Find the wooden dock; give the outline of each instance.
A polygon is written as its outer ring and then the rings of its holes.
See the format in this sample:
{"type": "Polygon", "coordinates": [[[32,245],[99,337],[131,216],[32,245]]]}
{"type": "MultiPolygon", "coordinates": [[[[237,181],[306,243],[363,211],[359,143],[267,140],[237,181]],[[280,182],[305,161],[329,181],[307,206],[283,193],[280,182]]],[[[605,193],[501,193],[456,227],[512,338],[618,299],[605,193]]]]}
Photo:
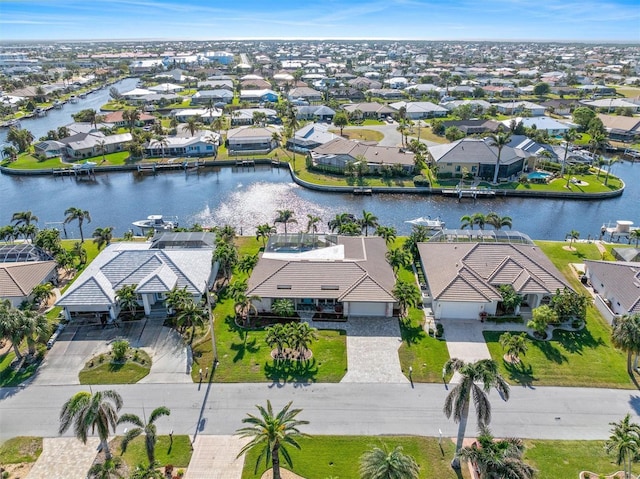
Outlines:
{"type": "Polygon", "coordinates": [[[353,193],[355,195],[372,195],[372,190],[371,188],[357,187],[358,188],[354,188],[353,193]]]}
{"type": "Polygon", "coordinates": [[[453,189],[442,189],[442,195],[447,196],[454,196],[459,198],[457,199],[467,198],[471,198],[476,199],[480,197],[493,197],[497,194],[494,190],[484,189],[468,189],[457,188],[453,189]]]}
{"type": "Polygon", "coordinates": [[[253,160],[236,160],[235,165],[237,167],[243,167],[241,168],[248,167],[255,167],[255,161],[253,160]]]}

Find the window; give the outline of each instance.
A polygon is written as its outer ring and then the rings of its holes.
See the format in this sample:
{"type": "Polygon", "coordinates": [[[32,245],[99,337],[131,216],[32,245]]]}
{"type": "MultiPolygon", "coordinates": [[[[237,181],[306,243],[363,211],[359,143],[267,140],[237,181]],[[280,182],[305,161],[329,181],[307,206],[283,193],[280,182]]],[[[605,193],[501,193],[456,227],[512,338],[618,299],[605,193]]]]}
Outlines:
{"type": "Polygon", "coordinates": [[[457,173],[461,171],[461,166],[459,165],[458,164],[455,168],[455,172],[457,172],[457,173]]]}

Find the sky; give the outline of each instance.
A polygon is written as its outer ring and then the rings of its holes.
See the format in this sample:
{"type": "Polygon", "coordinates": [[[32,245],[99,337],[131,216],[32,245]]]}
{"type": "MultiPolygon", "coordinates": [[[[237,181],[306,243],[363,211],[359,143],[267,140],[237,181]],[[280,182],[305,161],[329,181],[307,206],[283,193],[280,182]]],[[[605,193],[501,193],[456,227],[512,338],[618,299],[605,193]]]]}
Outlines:
{"type": "Polygon", "coordinates": [[[640,43],[640,2],[636,0],[373,0],[239,0],[0,0],[0,40],[184,39],[191,40],[258,39],[400,39],[423,40],[547,40],[640,43]]]}

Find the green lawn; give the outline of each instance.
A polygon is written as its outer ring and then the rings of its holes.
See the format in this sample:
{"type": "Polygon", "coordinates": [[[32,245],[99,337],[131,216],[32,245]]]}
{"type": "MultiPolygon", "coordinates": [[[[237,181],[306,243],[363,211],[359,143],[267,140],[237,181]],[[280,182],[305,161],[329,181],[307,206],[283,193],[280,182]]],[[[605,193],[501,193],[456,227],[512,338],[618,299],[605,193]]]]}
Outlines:
{"type": "Polygon", "coordinates": [[[42,438],[38,437],[23,436],[19,436],[8,440],[0,446],[0,464],[34,463],[37,460],[42,451],[42,438]]]}
{"type": "MultiPolygon", "coordinates": [[[[0,356],[0,387],[11,387],[16,386],[32,376],[36,371],[41,361],[39,359],[37,362],[29,364],[27,367],[17,371],[10,367],[16,356],[12,348],[10,351],[0,356]]],[[[24,354],[25,351],[20,351],[24,354]]]]}
{"type": "MultiPolygon", "coordinates": [[[[532,441],[526,440],[525,444],[527,448],[524,457],[525,461],[535,467],[539,472],[537,479],[577,478],[579,473],[584,470],[599,474],[610,474],[621,469],[604,451],[604,441],[573,441],[539,440],[532,441]]],[[[634,474],[639,474],[640,466],[636,465],[633,469],[634,474]]]]}
{"type": "Polygon", "coordinates": [[[599,177],[595,174],[583,175],[575,175],[569,174],[562,178],[557,178],[552,180],[547,184],[542,184],[526,183],[528,184],[517,183],[516,190],[544,191],[559,192],[586,193],[595,193],[606,192],[620,189],[623,183],[616,177],[610,175],[607,181],[607,185],[604,184],[606,179],[606,174],[600,174],[599,177]],[[577,185],[570,182],[567,188],[567,179],[575,178],[589,184],[585,186],[577,185]]]}
{"type": "MultiPolygon", "coordinates": [[[[351,140],[370,141],[374,141],[379,142],[384,138],[384,134],[376,130],[362,129],[354,129],[344,128],[342,133],[343,137],[345,137],[351,140]]],[[[329,131],[339,134],[341,130],[338,129],[334,129],[329,131]]]]}
{"type": "MultiPolygon", "coordinates": [[[[443,441],[444,456],[436,438],[431,438],[408,436],[377,437],[361,436],[315,436],[300,440],[301,450],[289,447],[293,465],[293,471],[306,479],[349,478],[358,478],[359,457],[372,447],[386,445],[391,449],[398,445],[403,446],[403,452],[414,457],[420,467],[420,478],[429,479],[466,478],[470,477],[467,467],[463,469],[462,474],[458,475],[450,466],[455,447],[451,441],[443,441]]],[[[261,462],[257,473],[254,473],[258,451],[250,451],[246,456],[242,479],[260,478],[263,472],[269,468],[261,462]]],[[[281,457],[281,467],[288,468],[282,456],[281,457]]],[[[304,420],[304,411],[299,417],[304,420]]]]}
{"type": "Polygon", "coordinates": [[[57,168],[64,166],[59,157],[50,158],[44,161],[40,161],[35,157],[28,153],[23,153],[17,156],[19,157],[13,162],[9,163],[5,161],[1,165],[14,169],[35,170],[57,168]]]}
{"type": "MultiPolygon", "coordinates": [[[[172,464],[176,468],[186,468],[191,458],[192,452],[189,436],[185,435],[174,435],[172,445],[168,435],[158,435],[155,451],[156,459],[161,467],[172,464]]],[[[122,456],[127,465],[132,469],[139,464],[147,464],[148,462],[145,447],[145,441],[143,436],[139,436],[130,443],[126,451],[122,456]]],[[[119,445],[122,438],[118,437],[110,442],[114,455],[120,455],[121,451],[119,445]]],[[[166,420],[162,418],[158,421],[166,420]]]]}
{"type": "Polygon", "coordinates": [[[148,354],[141,350],[135,350],[131,349],[125,363],[115,363],[110,361],[110,353],[102,354],[89,360],[79,374],[80,384],[132,384],[137,382],[144,377],[148,375],[151,367],[151,360],[148,354]],[[134,350],[139,356],[137,360],[133,359],[134,350]]]}

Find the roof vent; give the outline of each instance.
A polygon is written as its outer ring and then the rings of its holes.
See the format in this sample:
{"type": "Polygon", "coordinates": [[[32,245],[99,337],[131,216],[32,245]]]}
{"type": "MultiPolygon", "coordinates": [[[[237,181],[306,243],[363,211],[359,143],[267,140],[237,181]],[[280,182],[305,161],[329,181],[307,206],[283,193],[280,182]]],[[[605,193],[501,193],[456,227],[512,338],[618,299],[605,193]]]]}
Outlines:
{"type": "Polygon", "coordinates": [[[339,286],[337,285],[321,285],[321,290],[339,290],[339,286]]]}
{"type": "Polygon", "coordinates": [[[293,288],[292,287],[291,285],[277,285],[277,289],[285,289],[289,290],[293,288]]]}

